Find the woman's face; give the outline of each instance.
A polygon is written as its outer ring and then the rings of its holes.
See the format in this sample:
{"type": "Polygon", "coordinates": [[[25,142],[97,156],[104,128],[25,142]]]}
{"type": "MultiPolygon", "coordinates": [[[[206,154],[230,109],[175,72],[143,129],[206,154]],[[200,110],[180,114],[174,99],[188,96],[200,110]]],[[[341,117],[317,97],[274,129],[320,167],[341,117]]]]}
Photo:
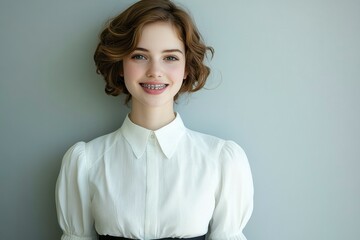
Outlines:
{"type": "Polygon", "coordinates": [[[174,27],[170,23],[160,22],[145,25],[136,49],[123,60],[123,75],[126,87],[132,96],[132,105],[136,104],[147,108],[172,106],[174,101],[174,97],[178,92],[186,75],[185,68],[185,50],[184,43],[180,40],[174,27]]]}

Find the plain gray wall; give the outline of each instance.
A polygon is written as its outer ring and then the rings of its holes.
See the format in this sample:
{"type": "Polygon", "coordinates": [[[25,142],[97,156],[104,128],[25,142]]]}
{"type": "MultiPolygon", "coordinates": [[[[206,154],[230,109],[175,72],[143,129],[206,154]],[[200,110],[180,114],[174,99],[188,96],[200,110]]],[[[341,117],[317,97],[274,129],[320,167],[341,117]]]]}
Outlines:
{"type": "MultiPolygon", "coordinates": [[[[213,70],[207,89],[185,98],[176,106],[188,127],[200,131],[237,141],[246,151],[252,168],[255,187],[255,210],[245,232],[249,240],[305,240],[360,240],[360,106],[360,0],[248,1],[216,1],[178,1],[190,9],[207,43],[216,49],[215,57],[210,63],[213,70]]],[[[90,139],[117,129],[129,109],[122,105],[123,99],[105,96],[103,79],[96,74],[92,57],[100,30],[107,20],[134,1],[127,0],[61,0],[0,0],[0,108],[1,138],[0,199],[0,239],[59,239],[60,233],[57,223],[54,200],[54,187],[63,154],[76,141],[90,139]]]]}

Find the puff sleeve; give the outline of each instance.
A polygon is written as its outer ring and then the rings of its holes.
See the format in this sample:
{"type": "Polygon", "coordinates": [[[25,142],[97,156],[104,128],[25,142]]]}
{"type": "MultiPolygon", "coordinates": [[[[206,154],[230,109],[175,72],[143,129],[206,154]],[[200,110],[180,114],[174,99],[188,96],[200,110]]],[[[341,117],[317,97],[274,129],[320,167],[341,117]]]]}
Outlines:
{"type": "Polygon", "coordinates": [[[56,184],[56,205],[58,221],[63,233],[61,240],[94,240],[98,238],[94,227],[94,221],[91,214],[90,205],[90,197],[88,179],[88,164],[86,159],[85,146],[85,142],[79,142],[70,148],[66,153],[63,158],[61,169],[56,184]]]}
{"type": "Polygon", "coordinates": [[[253,208],[253,196],[254,194],[252,176],[247,157],[242,148],[234,142],[228,140],[224,145],[220,154],[220,178],[215,200],[216,200],[215,207],[212,218],[209,225],[208,239],[235,240],[246,240],[246,238],[243,234],[243,230],[250,218],[253,208]]]}

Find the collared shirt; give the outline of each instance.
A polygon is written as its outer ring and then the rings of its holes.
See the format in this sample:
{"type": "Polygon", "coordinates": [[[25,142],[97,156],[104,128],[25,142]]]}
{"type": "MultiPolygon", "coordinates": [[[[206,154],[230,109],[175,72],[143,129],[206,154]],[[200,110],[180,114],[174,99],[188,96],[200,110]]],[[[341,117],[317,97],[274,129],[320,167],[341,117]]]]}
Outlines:
{"type": "Polygon", "coordinates": [[[97,234],[104,235],[119,236],[136,239],[158,239],[168,237],[188,238],[208,234],[208,239],[246,239],[242,232],[251,215],[253,207],[253,183],[248,160],[242,148],[232,141],[227,141],[187,129],[184,125],[178,113],[175,120],[161,129],[152,131],[134,124],[127,116],[121,128],[114,132],[86,143],[80,142],[71,147],[64,156],[56,187],[56,202],[59,224],[63,231],[62,240],[97,240],[97,234]]]}

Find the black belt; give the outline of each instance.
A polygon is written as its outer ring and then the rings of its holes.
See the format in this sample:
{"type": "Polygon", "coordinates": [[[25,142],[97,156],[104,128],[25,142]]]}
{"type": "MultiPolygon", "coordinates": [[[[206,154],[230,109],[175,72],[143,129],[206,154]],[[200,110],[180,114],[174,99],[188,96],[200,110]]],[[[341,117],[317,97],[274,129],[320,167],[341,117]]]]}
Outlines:
{"type": "MultiPolygon", "coordinates": [[[[117,237],[106,235],[100,235],[99,238],[99,240],[133,240],[135,239],[131,239],[123,237],[117,237]]],[[[166,238],[156,239],[159,240],[205,240],[205,235],[196,237],[188,238],[166,238]]]]}

